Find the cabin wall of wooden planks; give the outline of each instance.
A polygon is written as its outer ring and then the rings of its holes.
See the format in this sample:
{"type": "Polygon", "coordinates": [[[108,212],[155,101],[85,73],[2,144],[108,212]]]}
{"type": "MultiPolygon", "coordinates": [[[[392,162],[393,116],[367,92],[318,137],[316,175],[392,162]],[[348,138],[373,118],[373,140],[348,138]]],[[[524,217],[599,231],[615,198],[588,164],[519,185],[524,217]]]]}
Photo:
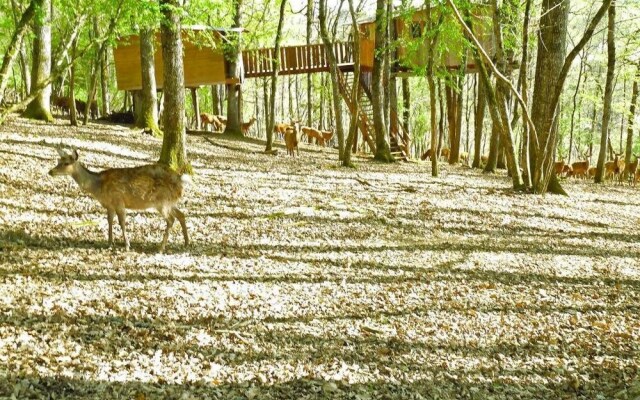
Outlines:
{"type": "MultiPolygon", "coordinates": [[[[230,83],[238,81],[238,77],[226,78],[225,60],[221,49],[196,45],[192,39],[198,32],[183,32],[182,36],[184,52],[184,71],[185,87],[195,87],[206,85],[230,83]]],[[[119,39],[118,44],[114,51],[117,86],[119,90],[141,90],[141,67],[139,35],[133,35],[119,39]]],[[[154,58],[156,83],[159,90],[163,87],[163,62],[159,35],[157,33],[155,43],[155,53],[154,58]]]]}

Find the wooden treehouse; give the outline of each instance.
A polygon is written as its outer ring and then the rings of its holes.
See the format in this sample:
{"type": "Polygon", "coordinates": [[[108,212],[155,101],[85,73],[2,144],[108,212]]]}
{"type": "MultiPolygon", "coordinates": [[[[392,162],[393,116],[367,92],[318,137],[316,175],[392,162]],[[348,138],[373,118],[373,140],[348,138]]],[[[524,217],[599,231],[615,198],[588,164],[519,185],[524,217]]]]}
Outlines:
{"type": "MultiPolygon", "coordinates": [[[[184,82],[186,88],[194,88],[205,85],[238,83],[241,77],[231,76],[227,73],[227,63],[222,52],[221,45],[227,31],[220,29],[210,29],[196,26],[182,29],[182,38],[184,53],[184,82]]],[[[141,77],[140,42],[138,34],[119,38],[114,54],[117,83],[118,90],[140,90],[142,86],[141,77]]],[[[155,52],[154,57],[156,85],[159,90],[163,88],[163,63],[160,36],[157,32],[154,46],[155,52]]]]}
{"type": "MultiPolygon", "coordinates": [[[[272,74],[272,61],[275,56],[273,48],[252,49],[243,51],[240,56],[241,62],[240,76],[229,76],[227,62],[224,57],[221,44],[227,32],[221,29],[213,30],[200,27],[183,28],[185,88],[194,88],[204,85],[231,84],[241,83],[245,78],[267,77],[272,74]]],[[[361,76],[357,100],[359,108],[358,126],[363,138],[371,149],[375,149],[371,87],[371,74],[375,45],[375,21],[367,21],[359,24],[361,76]]],[[[278,55],[281,75],[305,74],[329,71],[329,61],[324,44],[281,46],[278,55]]],[[[141,90],[141,73],[139,36],[132,35],[120,39],[114,53],[118,90],[141,90]]],[[[338,82],[341,95],[351,113],[357,108],[351,98],[355,61],[353,55],[353,42],[337,42],[332,45],[338,64],[338,82]]],[[[401,44],[394,53],[393,74],[411,76],[427,63],[427,50],[426,39],[422,45],[406,48],[401,44]]],[[[414,13],[410,20],[398,17],[394,18],[395,39],[405,39],[399,43],[407,43],[409,39],[420,39],[423,35],[427,12],[421,10],[414,13]]],[[[447,52],[441,56],[438,64],[449,69],[460,69],[464,44],[461,29],[453,19],[445,19],[445,23],[460,30],[460,37],[448,39],[447,52]]],[[[472,20],[476,34],[485,48],[492,54],[494,46],[488,7],[477,7],[472,14],[472,20]]],[[[394,156],[405,159],[409,157],[409,133],[403,131],[396,112],[392,107],[391,120],[390,144],[394,156]]],[[[163,66],[159,35],[156,35],[155,73],[158,90],[163,87],[163,66]]],[[[475,72],[475,65],[472,57],[467,57],[466,72],[475,72]]]]}

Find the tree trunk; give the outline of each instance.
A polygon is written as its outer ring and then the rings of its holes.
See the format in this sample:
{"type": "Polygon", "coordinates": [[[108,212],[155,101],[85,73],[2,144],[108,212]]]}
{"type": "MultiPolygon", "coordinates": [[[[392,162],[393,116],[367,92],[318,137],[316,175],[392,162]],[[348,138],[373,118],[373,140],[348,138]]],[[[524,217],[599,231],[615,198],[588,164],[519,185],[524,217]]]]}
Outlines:
{"type": "MultiPolygon", "coordinates": [[[[29,94],[31,85],[30,76],[28,69],[27,48],[24,38],[24,34],[23,32],[18,51],[19,58],[18,58],[22,82],[23,83],[21,97],[22,99],[29,94]]],[[[14,23],[16,27],[15,31],[17,31],[21,24],[22,17],[27,10],[22,11],[17,1],[18,0],[11,0],[14,23]]],[[[5,54],[10,54],[11,43],[5,54]]],[[[3,94],[4,89],[0,87],[0,94],[3,94]]],[[[36,13],[31,12],[31,20],[36,13]]],[[[26,25],[20,29],[29,29],[26,25]]],[[[27,8],[33,4],[31,0],[27,8]]],[[[35,9],[32,5],[32,11],[35,9]]],[[[0,97],[0,103],[3,101],[0,97]]]]}
{"type": "Polygon", "coordinates": [[[190,88],[191,97],[194,113],[194,123],[196,131],[201,129],[200,122],[200,117],[199,119],[200,111],[199,97],[198,95],[197,88],[190,88]]]}
{"type": "Polygon", "coordinates": [[[265,138],[267,137],[266,134],[267,126],[269,122],[271,114],[270,113],[269,106],[270,102],[269,97],[269,90],[268,79],[265,77],[263,80],[263,104],[264,108],[265,134],[265,138]]]}
{"type": "Polygon", "coordinates": [[[539,42],[548,46],[538,46],[538,54],[532,111],[532,120],[538,136],[532,140],[532,158],[536,161],[533,169],[533,186],[535,194],[547,192],[566,194],[559,184],[557,177],[553,172],[553,150],[556,146],[558,106],[565,81],[573,61],[589,40],[610,4],[612,0],[604,0],[601,6],[594,16],[582,37],[566,58],[564,59],[568,20],[568,12],[569,4],[560,0],[544,0],[541,13],[539,37],[539,42]]]}
{"type": "Polygon", "coordinates": [[[109,82],[110,80],[108,64],[109,48],[106,46],[100,61],[101,73],[101,85],[102,103],[101,112],[104,117],[110,114],[110,101],[109,82]]]}
{"type": "Polygon", "coordinates": [[[436,105],[437,99],[435,82],[431,73],[427,72],[427,77],[429,93],[430,109],[431,151],[432,149],[431,158],[431,170],[433,178],[439,175],[438,163],[439,153],[438,135],[437,118],[437,110],[436,105]]]}
{"type": "MultiPolygon", "coordinates": [[[[306,33],[306,43],[308,47],[311,43],[312,27],[314,12],[314,0],[307,0],[307,10],[306,33]]],[[[307,90],[307,126],[312,126],[313,119],[312,116],[313,111],[312,104],[312,79],[311,74],[306,74],[307,90]]]]}
{"type": "MultiPolygon", "coordinates": [[[[38,12],[35,18],[35,27],[34,25],[35,37],[33,43],[33,49],[31,79],[33,83],[31,94],[38,90],[38,86],[49,78],[51,69],[51,0],[36,0],[36,5],[38,12]]],[[[52,122],[53,118],[50,111],[50,105],[51,85],[47,83],[39,92],[32,102],[30,102],[24,113],[24,117],[52,122]]]]}
{"type": "Polygon", "coordinates": [[[573,151],[574,133],[574,128],[575,116],[577,108],[577,98],[579,91],[583,73],[584,69],[585,62],[584,55],[581,59],[578,77],[575,91],[573,95],[573,106],[571,115],[570,126],[570,133],[569,142],[568,159],[567,164],[571,164],[571,156],[573,151]]]}
{"type": "Polygon", "coordinates": [[[383,54],[382,65],[382,98],[383,122],[389,134],[393,132],[391,129],[391,121],[390,117],[391,111],[390,105],[391,101],[390,84],[391,86],[390,76],[391,78],[390,48],[389,44],[391,39],[392,25],[393,25],[392,16],[393,1],[384,1],[385,5],[385,13],[384,20],[385,24],[384,39],[382,43],[383,54]]]}
{"type": "MultiPolygon", "coordinates": [[[[527,84],[529,53],[528,54],[529,32],[529,25],[532,0],[526,0],[524,19],[522,30],[522,49],[523,49],[519,74],[520,90],[524,105],[528,104],[528,82],[527,84]]],[[[522,145],[521,147],[522,151],[520,163],[523,171],[523,181],[525,186],[529,188],[532,186],[532,175],[531,166],[530,147],[529,143],[531,134],[529,124],[523,123],[522,145]]],[[[525,110],[523,107],[522,112],[524,116],[525,110]]]]}
{"type": "MultiPolygon", "coordinates": [[[[94,101],[97,88],[100,60],[102,57],[103,49],[106,43],[101,43],[103,44],[98,45],[96,51],[97,53],[95,58],[92,63],[91,75],[90,80],[90,85],[87,92],[87,103],[85,112],[83,120],[83,125],[87,125],[89,119],[91,114],[92,105],[94,101]]],[[[99,37],[98,22],[98,18],[94,16],[94,24],[93,28],[95,37],[99,37]]],[[[139,101],[137,104],[138,108],[140,104],[139,101]]],[[[134,106],[134,112],[136,111],[134,106]]]]}
{"type": "MultiPolygon", "coordinates": [[[[242,136],[239,101],[241,87],[240,83],[227,85],[227,122],[224,133],[238,136],[242,136]]],[[[228,42],[224,48],[224,53],[230,77],[241,78],[240,71],[241,40],[241,33],[237,31],[231,31],[227,33],[228,42]]],[[[241,28],[241,15],[243,0],[234,0],[234,19],[233,28],[237,29],[241,28]]]]}
{"type": "Polygon", "coordinates": [[[285,10],[286,4],[286,0],[281,0],[278,25],[275,41],[274,55],[272,60],[271,91],[270,102],[269,107],[270,111],[269,113],[271,117],[267,125],[267,133],[266,131],[267,138],[265,152],[268,152],[272,150],[273,140],[273,132],[275,125],[275,100],[277,88],[277,79],[280,66],[280,46],[284,21],[285,10]]]}
{"type": "Polygon", "coordinates": [[[474,158],[472,166],[474,168],[482,168],[482,163],[481,159],[482,155],[482,137],[486,105],[486,98],[484,84],[481,79],[477,79],[477,104],[475,112],[474,125],[475,132],[474,133],[474,158]]]}
{"type": "MultiPolygon", "coordinates": [[[[539,33],[539,43],[547,44],[538,46],[532,109],[532,119],[539,135],[538,140],[541,147],[548,141],[552,141],[549,148],[554,149],[557,135],[557,126],[552,126],[552,116],[558,112],[558,103],[551,103],[556,81],[565,59],[567,29],[569,4],[561,0],[544,0],[541,15],[539,33]]],[[[536,165],[532,168],[534,176],[533,183],[535,192],[542,194],[545,190],[545,177],[553,172],[549,167],[553,164],[553,156],[544,154],[546,149],[542,147],[536,151],[534,144],[532,143],[531,154],[536,165]]]]}
{"type": "Polygon", "coordinates": [[[352,167],[351,158],[351,150],[358,130],[359,106],[358,98],[360,83],[360,76],[361,72],[360,67],[360,37],[358,32],[357,17],[353,4],[353,0],[348,0],[349,8],[352,24],[352,30],[354,33],[353,56],[354,60],[354,76],[351,96],[351,100],[354,105],[354,109],[351,117],[348,135],[346,140],[343,158],[342,165],[346,167],[352,167]]]}
{"type": "Polygon", "coordinates": [[[338,142],[338,148],[339,160],[343,160],[345,143],[342,115],[342,108],[338,78],[338,69],[336,56],[333,50],[333,42],[329,34],[327,27],[327,9],[326,0],[319,0],[319,21],[321,37],[326,49],[326,53],[328,57],[332,87],[332,96],[333,107],[329,107],[329,112],[333,111],[335,118],[330,117],[329,121],[335,121],[335,131],[338,142]]]}
{"type": "Polygon", "coordinates": [[[499,145],[500,135],[500,123],[495,121],[492,116],[492,127],[489,145],[489,152],[487,162],[484,168],[484,172],[493,173],[497,172],[497,166],[499,145]]]}
{"type": "Polygon", "coordinates": [[[449,120],[449,128],[451,144],[450,153],[449,164],[453,165],[458,163],[460,159],[461,136],[462,130],[463,97],[463,93],[466,71],[467,55],[466,50],[462,57],[460,68],[456,76],[452,77],[452,86],[448,88],[448,105],[451,104],[452,108],[449,120]]]}
{"type": "Polygon", "coordinates": [[[611,115],[611,106],[613,91],[613,84],[615,69],[615,18],[615,2],[612,2],[608,11],[608,23],[607,42],[608,58],[606,79],[603,110],[601,138],[597,169],[596,175],[594,180],[595,184],[604,182],[604,166],[606,158],[606,154],[608,138],[609,127],[611,115]]]}
{"type": "Polygon", "coordinates": [[[155,76],[154,53],[155,53],[154,44],[155,37],[153,29],[149,28],[143,28],[140,32],[140,44],[142,83],[140,109],[140,119],[137,124],[139,127],[151,129],[154,135],[161,135],[162,133],[158,127],[157,94],[155,76]]]}
{"type": "MultiPolygon", "coordinates": [[[[499,124],[500,138],[500,144],[504,150],[503,158],[506,158],[506,162],[509,175],[512,179],[512,183],[514,190],[523,190],[524,187],[516,156],[516,152],[508,111],[509,86],[496,76],[496,85],[495,96],[494,96],[492,87],[489,91],[489,102],[490,112],[494,121],[498,120],[499,124]]],[[[497,0],[491,2],[493,10],[493,22],[494,35],[496,38],[496,63],[498,71],[504,76],[508,78],[511,72],[508,63],[506,52],[503,45],[502,38],[502,25],[510,26],[514,23],[505,23],[501,20],[497,4],[497,0]]],[[[480,63],[481,76],[488,82],[488,74],[486,73],[484,64],[480,63]]],[[[507,3],[505,7],[509,7],[506,15],[513,15],[515,12],[513,3],[507,3]]]]}
{"type": "Polygon", "coordinates": [[[0,69],[0,105],[3,101],[3,98],[6,86],[8,84],[10,71],[17,54],[21,50],[24,37],[29,28],[29,24],[35,15],[36,9],[43,6],[42,0],[32,0],[27,8],[23,13],[20,19],[17,23],[13,35],[5,52],[0,69]]]}
{"type": "Polygon", "coordinates": [[[627,126],[627,136],[625,156],[625,165],[630,163],[632,154],[633,147],[633,143],[634,123],[639,89],[638,86],[640,79],[640,62],[638,62],[636,72],[633,83],[631,101],[629,109],[628,119],[627,126]]]}
{"type": "Polygon", "coordinates": [[[163,88],[165,108],[163,118],[164,131],[162,148],[159,162],[168,165],[177,170],[189,169],[186,148],[186,134],[184,122],[185,114],[185,102],[183,56],[183,47],[181,37],[181,17],[182,9],[180,0],[160,0],[163,17],[161,21],[161,40],[163,63],[163,76],[164,84],[163,88]]]}
{"type": "Polygon", "coordinates": [[[212,108],[212,113],[217,116],[217,115],[221,115],[220,109],[219,106],[219,94],[217,85],[211,85],[212,108]]]}
{"type": "MultiPolygon", "coordinates": [[[[69,101],[68,105],[70,114],[70,124],[73,126],[78,126],[77,110],[75,103],[75,88],[76,70],[76,66],[74,62],[70,66],[69,96],[68,97],[69,101]]],[[[77,37],[72,44],[71,53],[71,57],[75,59],[77,48],[77,37]]]]}
{"type": "Polygon", "coordinates": [[[385,162],[393,162],[394,160],[391,154],[389,144],[386,139],[387,135],[387,130],[383,119],[384,112],[382,84],[384,57],[384,45],[388,31],[385,2],[384,0],[377,0],[376,16],[375,43],[373,67],[371,84],[373,117],[374,128],[376,136],[376,151],[373,159],[385,162]]]}
{"type": "Polygon", "coordinates": [[[133,113],[134,119],[134,126],[142,126],[143,122],[142,113],[142,94],[140,90],[136,90],[131,92],[132,96],[133,113]]]}
{"type": "Polygon", "coordinates": [[[411,105],[410,96],[410,90],[409,79],[405,77],[401,79],[402,90],[403,112],[402,124],[405,135],[409,135],[410,129],[410,115],[411,117],[410,109],[411,105]]]}

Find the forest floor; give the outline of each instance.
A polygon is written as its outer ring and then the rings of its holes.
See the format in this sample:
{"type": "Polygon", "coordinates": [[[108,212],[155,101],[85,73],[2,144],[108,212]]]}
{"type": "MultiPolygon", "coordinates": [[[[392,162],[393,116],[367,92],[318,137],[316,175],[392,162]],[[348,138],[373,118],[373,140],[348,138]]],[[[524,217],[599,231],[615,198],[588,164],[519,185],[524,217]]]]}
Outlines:
{"type": "Polygon", "coordinates": [[[49,126],[15,117],[0,128],[0,398],[191,399],[573,399],[633,398],[640,366],[640,188],[566,181],[570,197],[515,194],[505,174],[489,176],[467,168],[444,165],[441,178],[431,178],[428,163],[381,164],[357,158],[357,169],[338,168],[335,150],[302,145],[300,158],[259,154],[263,145],[214,136],[188,136],[189,157],[196,173],[181,202],[193,243],[186,249],[176,224],[166,254],[156,254],[165,223],[155,212],[130,212],[127,224],[133,250],[124,252],[119,227],[115,227],[117,249],[108,249],[106,211],[67,177],[51,178],[46,172],[57,163],[56,143],[77,147],[82,161],[92,169],[140,165],[157,159],[162,141],[120,126],[94,124],[74,129],[61,120],[49,126]]]}

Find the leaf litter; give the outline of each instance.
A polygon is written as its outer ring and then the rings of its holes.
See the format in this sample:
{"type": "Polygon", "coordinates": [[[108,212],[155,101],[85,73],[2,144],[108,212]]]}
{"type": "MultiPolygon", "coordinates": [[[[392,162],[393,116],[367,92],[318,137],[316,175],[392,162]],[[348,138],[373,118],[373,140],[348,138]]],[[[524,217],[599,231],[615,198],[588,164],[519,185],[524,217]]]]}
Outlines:
{"type": "Polygon", "coordinates": [[[156,254],[165,224],[154,212],[128,212],[128,226],[133,251],[123,252],[119,227],[115,227],[116,250],[108,249],[106,211],[67,178],[54,179],[45,174],[56,164],[55,144],[78,147],[82,161],[93,170],[138,165],[156,160],[162,142],[115,125],[67,126],[63,120],[50,125],[13,117],[0,130],[0,395],[4,398],[291,399],[540,399],[633,399],[640,395],[640,310],[640,189],[566,180],[570,197],[519,195],[508,191],[509,181],[503,174],[488,175],[463,167],[443,165],[441,178],[432,178],[427,163],[379,164],[359,157],[357,170],[338,168],[335,151],[302,145],[300,158],[261,154],[262,145],[216,135],[214,141],[189,135],[189,156],[196,174],[182,201],[193,245],[185,249],[175,227],[166,254],[156,254]]]}

